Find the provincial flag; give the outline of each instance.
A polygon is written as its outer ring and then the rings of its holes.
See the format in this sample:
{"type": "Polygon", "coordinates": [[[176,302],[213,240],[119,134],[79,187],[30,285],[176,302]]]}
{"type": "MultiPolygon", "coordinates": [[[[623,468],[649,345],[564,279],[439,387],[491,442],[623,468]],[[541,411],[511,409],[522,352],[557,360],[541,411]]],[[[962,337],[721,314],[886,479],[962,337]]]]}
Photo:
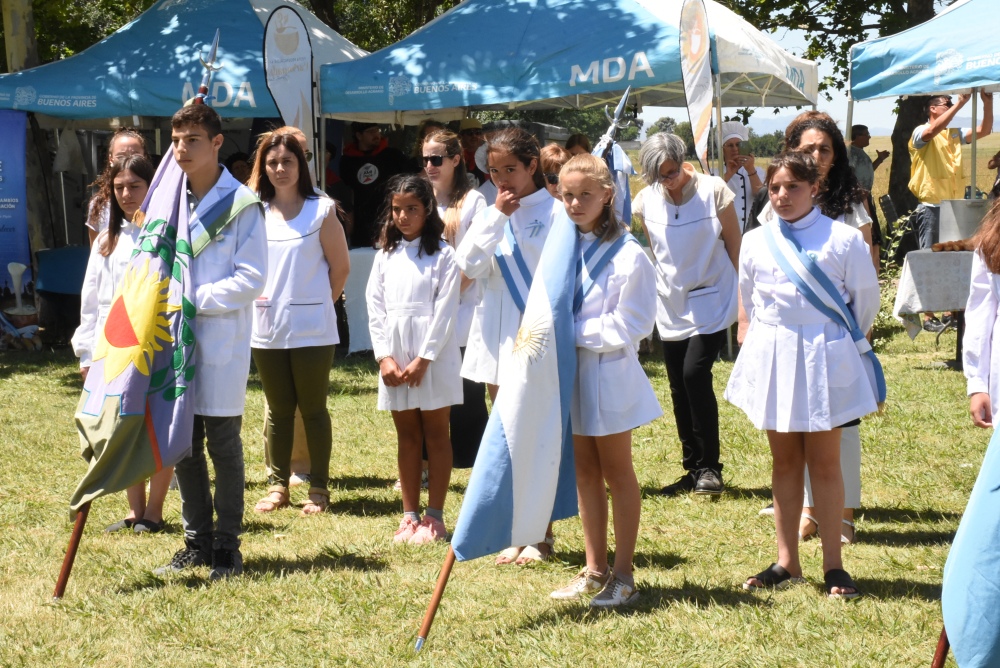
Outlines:
{"type": "Polygon", "coordinates": [[[945,628],[958,665],[964,668],[985,668],[1000,665],[1000,511],[1000,432],[995,430],[948,556],[943,572],[942,609],[945,628]]]}
{"type": "Polygon", "coordinates": [[[509,364],[500,370],[499,390],[469,482],[451,544],[458,561],[473,559],[516,545],[534,544],[543,541],[548,523],[577,514],[577,503],[570,412],[570,404],[576,371],[576,352],[573,313],[577,258],[577,230],[564,212],[554,220],[534,275],[509,364]]]}
{"type": "Polygon", "coordinates": [[[185,201],[185,175],[168,151],[155,175],[148,194],[134,221],[142,230],[122,280],[116,291],[103,329],[98,335],[92,364],[75,415],[83,456],[89,467],[69,502],[74,513],[85,503],[103,495],[120,491],[153,475],[162,468],[172,466],[191,452],[193,424],[192,383],[195,377],[194,292],[191,277],[191,263],[194,256],[185,201]]]}

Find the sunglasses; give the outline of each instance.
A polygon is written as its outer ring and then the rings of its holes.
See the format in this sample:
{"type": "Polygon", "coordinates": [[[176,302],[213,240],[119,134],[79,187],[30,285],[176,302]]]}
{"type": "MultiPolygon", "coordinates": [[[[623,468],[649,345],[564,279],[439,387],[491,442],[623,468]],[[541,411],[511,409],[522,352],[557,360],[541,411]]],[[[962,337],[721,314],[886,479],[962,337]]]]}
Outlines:
{"type": "Polygon", "coordinates": [[[662,183],[668,181],[672,180],[678,177],[682,173],[682,168],[678,168],[666,174],[658,174],[657,180],[662,183]]]}
{"type": "Polygon", "coordinates": [[[435,167],[441,167],[444,161],[445,156],[437,155],[430,155],[428,156],[423,156],[424,165],[429,164],[435,167]]]}
{"type": "Polygon", "coordinates": [[[940,107],[941,106],[949,108],[953,106],[953,101],[949,100],[946,102],[933,104],[930,106],[936,106],[940,107]]]}
{"type": "Polygon", "coordinates": [[[559,175],[556,173],[545,173],[544,177],[548,184],[553,185],[559,185],[559,175]]]}

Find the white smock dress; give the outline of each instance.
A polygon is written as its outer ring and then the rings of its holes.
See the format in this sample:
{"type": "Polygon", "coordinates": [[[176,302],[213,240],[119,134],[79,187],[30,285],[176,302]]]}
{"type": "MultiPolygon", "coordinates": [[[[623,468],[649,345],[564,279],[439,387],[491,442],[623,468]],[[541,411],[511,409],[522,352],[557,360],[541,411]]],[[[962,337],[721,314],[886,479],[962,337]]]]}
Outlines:
{"type": "MultiPolygon", "coordinates": [[[[771,255],[762,227],[747,233],[741,246],[739,274],[740,289],[750,326],[725,392],[725,399],[742,409],[756,428],[788,432],[816,432],[830,430],[877,410],[877,399],[859,353],[848,331],[812,306],[789,279],[771,255]]],[[[825,273],[851,309],[862,332],[870,329],[879,308],[879,287],[870,254],[859,232],[822,215],[816,207],[810,213],[790,226],[795,239],[825,273]]]]}
{"type": "MultiPolygon", "coordinates": [[[[655,270],[640,244],[629,241],[625,243],[598,276],[574,318],[577,353],[577,377],[571,403],[571,415],[573,434],[589,436],[604,436],[624,432],[650,422],[662,415],[662,409],[637,356],[638,342],[650,335],[654,327],[656,309],[655,270]]],[[[593,233],[582,234],[580,254],[597,238],[593,233]]]]}
{"type": "Polygon", "coordinates": [[[334,206],[334,201],[326,197],[313,197],[305,200],[299,214],[293,219],[285,221],[268,214],[269,208],[265,203],[265,216],[268,246],[268,266],[266,283],[263,295],[254,301],[254,314],[251,347],[263,349],[286,349],[335,345],[339,342],[334,305],[329,279],[329,266],[320,241],[320,232],[324,222],[334,206]]]}
{"type": "Polygon", "coordinates": [[[989,393],[994,423],[1000,418],[1000,351],[1000,276],[990,272],[978,249],[973,258],[970,292],[966,306],[963,357],[964,373],[967,379],[967,395],[984,392],[989,393]]]}
{"type": "Polygon", "coordinates": [[[396,387],[386,387],[380,375],[377,407],[382,410],[433,410],[462,403],[461,358],[455,330],[459,293],[459,271],[454,259],[454,251],[441,239],[438,250],[432,256],[420,251],[420,237],[412,241],[402,240],[392,252],[379,251],[376,256],[366,289],[371,341],[376,358],[391,356],[400,368],[405,369],[417,356],[431,361],[419,386],[411,387],[405,383],[396,387]]]}
{"type": "Polygon", "coordinates": [[[100,255],[100,246],[107,241],[107,224],[92,244],[84,281],[81,291],[81,310],[80,323],[71,341],[74,352],[80,359],[80,368],[92,366],[92,358],[97,339],[104,326],[107,316],[110,311],[117,287],[121,282],[141,231],[139,227],[123,219],[115,249],[107,256],[100,255]]]}
{"type": "MultiPolygon", "coordinates": [[[[466,348],[472,323],[474,312],[482,296],[482,281],[475,280],[465,289],[460,291],[460,295],[456,329],[459,344],[460,348],[466,348]]],[[[454,245],[455,249],[459,246],[469,230],[476,215],[487,207],[486,201],[483,195],[477,191],[471,189],[465,196],[459,213],[460,219],[460,224],[455,236],[454,245]]],[[[438,209],[440,216],[444,219],[448,206],[438,203],[438,209]]]]}
{"type": "Polygon", "coordinates": [[[462,364],[462,376],[476,382],[499,385],[499,369],[510,357],[522,316],[506,285],[494,252],[504,236],[505,225],[510,220],[514,236],[529,271],[534,274],[547,236],[557,215],[565,215],[563,204],[543,188],[520,199],[520,206],[509,218],[493,205],[483,209],[475,218],[470,229],[456,251],[456,262],[468,278],[484,279],[482,298],[474,311],[465,357],[462,364]]]}

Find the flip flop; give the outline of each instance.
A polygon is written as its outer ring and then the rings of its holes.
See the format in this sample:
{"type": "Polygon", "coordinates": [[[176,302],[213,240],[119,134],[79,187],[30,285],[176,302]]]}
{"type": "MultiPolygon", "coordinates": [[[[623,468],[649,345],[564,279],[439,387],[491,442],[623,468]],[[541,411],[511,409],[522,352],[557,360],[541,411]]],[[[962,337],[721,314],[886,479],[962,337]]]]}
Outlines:
{"type": "Polygon", "coordinates": [[[554,536],[546,536],[543,542],[535,545],[529,545],[524,548],[514,563],[519,566],[525,566],[532,562],[543,562],[548,560],[551,556],[553,552],[554,536]],[[544,544],[548,546],[548,555],[543,554],[537,547],[544,544]]]}
{"type": "Polygon", "coordinates": [[[839,600],[851,600],[860,597],[861,593],[851,577],[844,569],[831,569],[824,574],[824,586],[828,598],[839,600]],[[843,589],[847,588],[854,589],[854,592],[837,594],[831,593],[834,587],[843,589]]]}
{"type": "Polygon", "coordinates": [[[794,577],[784,568],[776,563],[772,563],[770,566],[759,573],[748,578],[742,585],[743,590],[754,591],[768,589],[780,590],[785,588],[792,584],[804,583],[805,579],[801,577],[794,577]],[[760,584],[751,584],[749,580],[757,580],[760,584]]]}
{"type": "Polygon", "coordinates": [[[499,553],[495,560],[495,565],[506,565],[514,563],[521,553],[524,548],[525,547],[513,546],[505,549],[499,553]]]}

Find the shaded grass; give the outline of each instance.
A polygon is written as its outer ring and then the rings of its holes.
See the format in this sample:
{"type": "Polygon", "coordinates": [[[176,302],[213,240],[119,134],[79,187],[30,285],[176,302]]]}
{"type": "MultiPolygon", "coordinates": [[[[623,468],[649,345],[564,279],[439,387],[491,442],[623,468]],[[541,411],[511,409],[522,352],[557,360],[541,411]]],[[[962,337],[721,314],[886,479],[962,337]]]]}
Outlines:
{"type": "MultiPolygon", "coordinates": [[[[83,471],[71,418],[81,388],[70,352],[0,353],[0,594],[0,666],[143,665],[239,666],[432,665],[917,666],[929,663],[940,627],[940,572],[990,435],[969,424],[962,376],[942,365],[954,353],[955,333],[945,333],[937,350],[928,334],[912,342],[898,328],[879,344],[890,388],[887,411],[862,423],[864,507],[858,513],[859,543],[846,549],[844,562],[868,596],[848,606],[821,596],[820,542],[803,543],[802,558],[809,584],[771,595],[753,595],[739,589],[744,578],[775,560],[773,521],[756,513],[770,498],[770,462],[766,440],[731,405],[719,403],[727,492],[715,503],[691,496],[667,500],[654,493],[680,474],[680,448],[670,415],[669,393],[659,354],[642,360],[668,416],[635,431],[633,453],[644,498],[635,566],[642,599],[623,614],[589,611],[585,606],[557,604],[547,596],[584,564],[582,531],[576,518],[555,525],[557,560],[526,569],[493,567],[490,557],[456,565],[429,643],[418,657],[411,645],[446,551],[443,545],[418,548],[390,544],[401,508],[395,491],[395,435],[389,415],[374,410],[375,365],[370,359],[353,357],[336,362],[329,401],[334,430],[330,512],[303,520],[295,507],[268,515],[253,515],[251,506],[266,490],[262,461],[262,395],[255,377],[250,384],[243,430],[247,467],[245,577],[210,586],[205,568],[162,580],[150,574],[180,547],[179,499],[171,492],[166,507],[167,533],[154,536],[106,535],[100,531],[126,511],[123,494],[100,499],[94,505],[65,600],[53,605],[49,599],[70,531],[67,500],[83,471]]],[[[447,525],[454,526],[469,473],[456,470],[446,508],[447,525]]],[[[720,396],[733,364],[722,360],[715,366],[715,385],[720,396]]],[[[297,487],[292,503],[304,500],[306,491],[297,487]]]]}

